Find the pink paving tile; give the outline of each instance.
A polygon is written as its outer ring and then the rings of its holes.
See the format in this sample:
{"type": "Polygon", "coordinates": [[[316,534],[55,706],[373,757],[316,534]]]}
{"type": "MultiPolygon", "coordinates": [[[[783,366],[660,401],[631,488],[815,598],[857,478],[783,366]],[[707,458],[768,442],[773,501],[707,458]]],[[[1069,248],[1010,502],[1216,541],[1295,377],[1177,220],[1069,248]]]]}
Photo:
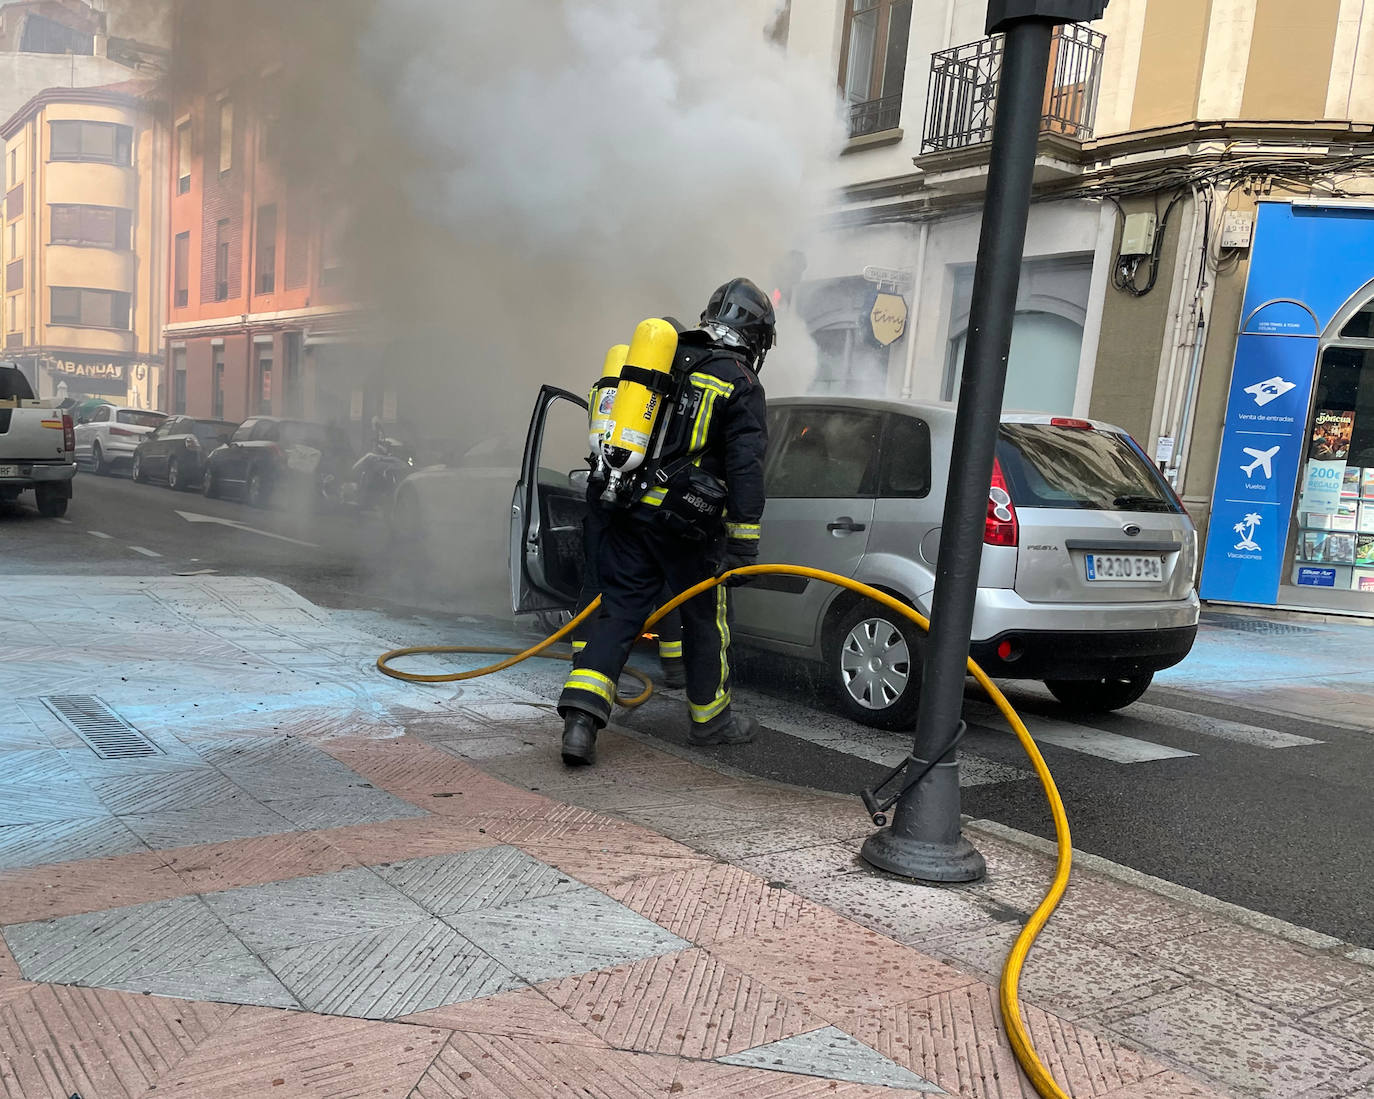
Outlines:
{"type": "Polygon", "coordinates": [[[739,935],[710,946],[710,952],[730,965],[801,1001],[828,1021],[873,1004],[875,997],[890,1000],[913,1000],[976,983],[976,978],[963,974],[925,954],[823,909],[816,920],[757,935],[739,935]]]}
{"type": "Polygon", "coordinates": [[[751,1099],[896,1099],[920,1094],[886,1087],[864,1085],[790,1073],[764,1070],[705,1062],[683,1061],[680,1066],[672,1088],[685,1096],[706,1097],[747,1097],[751,1099]]]}
{"type": "Polygon", "coordinates": [[[696,1059],[717,1058],[820,1028],[826,1023],[797,1002],[702,951],[694,949],[549,983],[540,988],[551,1001],[615,1048],[669,1054],[696,1059]]]}
{"type": "Polygon", "coordinates": [[[158,1080],[157,1088],[147,1099],[169,1094],[208,1099],[337,1099],[344,1096],[406,1098],[442,1048],[449,1032],[440,1029],[241,1007],[229,1022],[158,1080]]]}
{"type": "Polygon", "coordinates": [[[415,1088],[410,1099],[651,1099],[669,1095],[679,1063],[672,1059],[564,1044],[548,1044],[516,1038],[481,1034],[454,1034],[415,1088]]]}
{"type": "Polygon", "coordinates": [[[739,867],[721,863],[700,864],[679,872],[631,881],[606,890],[617,900],[683,938],[699,944],[707,944],[742,934],[749,935],[786,928],[819,918],[822,909],[785,889],[770,887],[766,880],[739,867]]]}
{"type": "Polygon", "coordinates": [[[510,1037],[550,1043],[561,1043],[608,1048],[606,1041],[575,1021],[536,989],[525,989],[428,1010],[405,1017],[397,1021],[467,1033],[510,1037]]]}
{"type": "Polygon", "coordinates": [[[19,994],[0,998],[0,1095],[22,1099],[64,1098],[74,1092],[95,1099],[128,1099],[144,1095],[169,1070],[219,1032],[237,1009],[233,1007],[91,989],[49,985],[30,985],[19,994]]]}
{"type": "MultiPolygon", "coordinates": [[[[917,1000],[860,1010],[835,1023],[877,1051],[950,1092],[973,1099],[1036,1099],[1035,1089],[1021,1073],[1001,1025],[996,987],[979,982],[917,1000]]],[[[1037,1008],[1023,1005],[1023,1016],[1036,1053],[1063,1089],[1078,1099],[1109,1094],[1162,1072],[1165,1068],[1037,1008]]]]}
{"type": "Polygon", "coordinates": [[[515,845],[528,854],[587,884],[600,889],[606,889],[638,878],[676,873],[684,869],[712,865],[712,859],[689,850],[686,855],[649,853],[574,846],[552,846],[536,843],[521,842],[515,845]]]}
{"type": "Polygon", "coordinates": [[[188,891],[204,893],[331,872],[356,865],[355,860],[340,849],[329,844],[321,834],[287,833],[160,851],[167,865],[187,884],[188,891]]]}
{"type": "Polygon", "coordinates": [[[338,828],[316,833],[318,837],[362,865],[441,854],[455,853],[495,845],[499,842],[483,834],[479,828],[444,818],[425,817],[338,828]]]}
{"type": "Polygon", "coordinates": [[[165,865],[160,853],[141,852],[112,858],[75,861],[0,873],[0,925],[101,910],[182,896],[191,891],[183,880],[165,865]]]}
{"type": "Polygon", "coordinates": [[[4,939],[0,936],[0,979],[19,978],[20,970],[18,964],[9,950],[4,939]]]}

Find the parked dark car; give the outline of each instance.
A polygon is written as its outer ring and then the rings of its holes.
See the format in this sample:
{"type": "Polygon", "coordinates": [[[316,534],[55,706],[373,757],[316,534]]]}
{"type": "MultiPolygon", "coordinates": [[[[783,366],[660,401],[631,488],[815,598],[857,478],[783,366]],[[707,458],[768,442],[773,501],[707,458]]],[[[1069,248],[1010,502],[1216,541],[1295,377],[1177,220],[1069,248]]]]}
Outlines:
{"type": "Polygon", "coordinates": [[[202,484],[204,494],[211,498],[230,494],[242,496],[251,506],[267,507],[277,498],[288,497],[296,505],[311,506],[323,499],[335,498],[353,463],[353,454],[346,434],[341,428],[299,420],[262,416],[247,420],[239,426],[228,443],[211,453],[206,463],[202,484]]]}
{"type": "Polygon", "coordinates": [[[132,478],[140,483],[158,479],[174,490],[186,490],[200,484],[207,456],[219,447],[229,442],[238,425],[230,421],[174,416],[165,421],[139,443],[133,454],[132,478]]]}

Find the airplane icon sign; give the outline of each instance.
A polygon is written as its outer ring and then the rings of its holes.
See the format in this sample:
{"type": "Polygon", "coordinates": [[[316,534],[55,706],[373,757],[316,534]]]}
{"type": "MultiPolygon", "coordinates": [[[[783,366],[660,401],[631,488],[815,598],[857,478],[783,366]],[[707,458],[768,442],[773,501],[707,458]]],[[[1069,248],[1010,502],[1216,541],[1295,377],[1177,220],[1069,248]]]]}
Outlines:
{"type": "Polygon", "coordinates": [[[1280,446],[1275,446],[1266,451],[1263,451],[1247,447],[1243,448],[1245,454],[1249,456],[1254,460],[1248,464],[1242,464],[1241,468],[1247,476],[1253,476],[1256,469],[1262,467],[1264,479],[1268,479],[1273,477],[1271,465],[1272,460],[1279,450],[1280,446]]]}

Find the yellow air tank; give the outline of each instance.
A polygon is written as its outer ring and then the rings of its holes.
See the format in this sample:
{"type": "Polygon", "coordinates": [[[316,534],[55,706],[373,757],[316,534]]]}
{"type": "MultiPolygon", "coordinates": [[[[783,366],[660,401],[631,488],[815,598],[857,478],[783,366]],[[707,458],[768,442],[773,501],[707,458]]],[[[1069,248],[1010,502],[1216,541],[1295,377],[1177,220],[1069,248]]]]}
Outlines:
{"type": "Polygon", "coordinates": [[[606,356],[601,376],[592,388],[589,400],[589,436],[590,452],[599,459],[601,454],[601,440],[612,424],[611,415],[619,377],[630,350],[628,344],[619,344],[610,348],[606,356]]]}
{"type": "Polygon", "coordinates": [[[601,453],[611,475],[602,499],[611,502],[618,498],[622,476],[639,468],[648,452],[665,398],[648,384],[660,380],[666,385],[677,350],[678,336],[676,328],[666,320],[650,317],[636,327],[620,377],[610,415],[610,426],[602,440],[601,453]],[[662,374],[662,379],[654,379],[651,374],[662,374]]]}

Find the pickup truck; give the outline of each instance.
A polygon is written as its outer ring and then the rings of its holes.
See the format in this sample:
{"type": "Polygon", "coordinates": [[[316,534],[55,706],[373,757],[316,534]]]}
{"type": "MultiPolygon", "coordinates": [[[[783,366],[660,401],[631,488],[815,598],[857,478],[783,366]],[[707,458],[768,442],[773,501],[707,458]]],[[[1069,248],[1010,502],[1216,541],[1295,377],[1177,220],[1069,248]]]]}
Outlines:
{"type": "Polygon", "coordinates": [[[0,362],[0,503],[11,504],[25,489],[34,489],[37,511],[44,517],[56,518],[66,513],[75,474],[75,435],[71,418],[55,408],[56,401],[37,401],[26,377],[15,364],[0,362]]]}

